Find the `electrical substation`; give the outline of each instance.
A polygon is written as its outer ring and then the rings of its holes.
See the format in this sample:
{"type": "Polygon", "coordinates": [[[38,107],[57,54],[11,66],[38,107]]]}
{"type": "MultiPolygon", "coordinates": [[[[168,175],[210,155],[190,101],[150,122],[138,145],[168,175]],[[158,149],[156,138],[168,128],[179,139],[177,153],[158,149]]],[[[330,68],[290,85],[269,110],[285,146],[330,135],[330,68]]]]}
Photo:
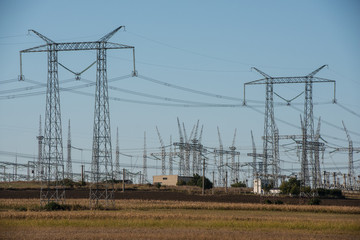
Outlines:
{"type": "MultiPolygon", "coordinates": [[[[244,82],[242,98],[225,96],[185,87],[142,75],[135,69],[135,47],[108,41],[124,26],[120,26],[97,41],[79,42],[56,42],[34,30],[29,31],[42,39],[45,44],[20,51],[20,70],[19,81],[29,81],[23,73],[23,54],[39,52],[47,54],[47,78],[45,99],[46,105],[43,121],[40,115],[39,125],[39,134],[33,138],[37,143],[37,154],[19,153],[1,151],[0,154],[12,157],[15,161],[0,161],[0,177],[3,182],[24,181],[41,181],[40,202],[45,204],[51,201],[64,202],[66,198],[65,180],[70,180],[90,184],[89,201],[91,207],[97,207],[101,202],[110,207],[114,201],[114,183],[119,181],[137,184],[153,184],[153,177],[173,185],[180,179],[188,179],[197,174],[209,178],[217,188],[226,188],[236,183],[243,182],[248,187],[261,188],[261,184],[270,185],[277,190],[283,181],[293,177],[299,179],[303,187],[334,189],[340,189],[348,191],[360,191],[360,173],[354,162],[354,156],[360,153],[360,146],[352,141],[353,132],[346,128],[346,119],[338,128],[342,128],[348,144],[341,146],[335,146],[327,141],[326,134],[322,134],[321,124],[328,122],[320,117],[316,118],[313,100],[313,89],[328,84],[333,88],[331,103],[352,112],[336,101],[336,80],[318,77],[319,73],[329,66],[323,65],[302,76],[285,76],[273,77],[255,67],[251,68],[264,78],[257,80],[244,82]],[[166,98],[170,103],[157,105],[184,107],[229,107],[244,108],[261,113],[263,120],[263,136],[254,136],[253,131],[239,121],[239,125],[233,128],[233,136],[228,145],[223,144],[221,125],[214,129],[206,128],[206,119],[200,119],[193,123],[181,121],[181,110],[177,118],[172,120],[175,131],[169,136],[162,135],[160,126],[153,126],[152,132],[158,137],[158,148],[147,149],[147,138],[149,130],[139,137],[144,140],[138,143],[139,149],[137,156],[143,160],[133,164],[125,163],[134,156],[123,151],[119,144],[119,129],[110,122],[110,113],[109,100],[119,100],[109,94],[107,89],[158,99],[165,99],[159,96],[118,88],[110,85],[107,76],[107,51],[120,49],[131,50],[133,55],[133,68],[129,74],[118,78],[138,78],[144,81],[193,94],[236,101],[235,104],[214,104],[171,98],[166,98]],[[95,86],[95,94],[90,96],[95,100],[93,124],[93,135],[92,146],[73,146],[72,141],[71,122],[61,118],[61,111],[66,111],[60,104],[62,90],[77,94],[84,94],[77,89],[95,86]],[[72,67],[60,62],[58,56],[61,51],[70,54],[76,51],[96,51],[96,61],[80,72],[72,71],[72,67]],[[274,95],[283,100],[282,105],[298,110],[300,120],[296,123],[289,123],[284,119],[276,117],[274,95]],[[83,84],[74,89],[65,89],[60,86],[58,66],[75,75],[73,80],[83,84]],[[286,99],[274,90],[276,85],[298,84],[304,90],[291,99],[286,99]],[[346,168],[333,168],[326,165],[325,152],[330,154],[347,153],[346,168]],[[252,106],[251,96],[245,89],[254,88],[265,86],[265,92],[262,111],[252,106]],[[286,156],[281,156],[281,149],[292,152],[299,158],[293,164],[292,168],[285,167],[286,156]],[[91,151],[92,159],[78,161],[72,157],[73,151],[91,151]],[[209,145],[204,143],[204,131],[217,132],[217,144],[209,145]],[[81,74],[96,65],[96,83],[81,78],[81,74]],[[241,135],[246,132],[251,151],[244,151],[237,142],[240,131],[241,135]],[[298,131],[291,134],[282,135],[279,122],[297,126],[298,131]],[[291,102],[303,98],[303,109],[296,108],[291,102]],[[67,141],[65,146],[63,135],[64,122],[67,123],[67,141]],[[255,139],[261,139],[263,146],[256,146],[255,139]],[[111,138],[111,132],[116,128],[116,138],[111,138]],[[66,148],[66,159],[64,156],[64,145],[66,148]]],[[[1,96],[1,100],[16,98],[17,94],[1,96]]]]}

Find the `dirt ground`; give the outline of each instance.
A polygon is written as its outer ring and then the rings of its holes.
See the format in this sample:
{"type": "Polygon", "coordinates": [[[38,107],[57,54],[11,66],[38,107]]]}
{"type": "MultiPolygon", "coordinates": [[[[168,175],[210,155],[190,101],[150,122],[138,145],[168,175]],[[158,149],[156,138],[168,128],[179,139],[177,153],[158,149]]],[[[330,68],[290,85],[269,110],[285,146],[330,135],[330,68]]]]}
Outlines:
{"type": "MultiPolygon", "coordinates": [[[[285,204],[308,204],[309,199],[307,198],[290,197],[268,196],[263,196],[247,194],[214,194],[216,195],[208,194],[204,195],[185,193],[187,192],[161,191],[143,191],[138,190],[134,191],[115,192],[115,199],[131,199],[154,200],[166,200],[185,201],[208,202],[244,203],[264,203],[268,200],[275,202],[276,200],[280,200],[285,204]]],[[[0,189],[0,198],[5,199],[28,199],[39,198],[40,194],[40,191],[35,189],[0,189]]],[[[321,199],[321,205],[342,206],[360,206],[360,199],[321,199]]],[[[83,199],[89,197],[89,190],[85,189],[70,189],[66,191],[66,198],[73,199],[83,199]]]]}

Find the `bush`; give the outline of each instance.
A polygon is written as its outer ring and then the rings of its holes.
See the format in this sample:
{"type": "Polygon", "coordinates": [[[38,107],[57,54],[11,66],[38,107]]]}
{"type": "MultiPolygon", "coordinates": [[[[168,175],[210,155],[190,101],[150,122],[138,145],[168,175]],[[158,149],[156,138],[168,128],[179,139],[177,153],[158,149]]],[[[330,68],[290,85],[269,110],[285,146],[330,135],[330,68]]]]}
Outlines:
{"type": "Polygon", "coordinates": [[[242,187],[246,187],[246,184],[242,182],[237,182],[233,184],[231,184],[231,187],[238,188],[242,187]]]}
{"type": "Polygon", "coordinates": [[[184,180],[180,180],[177,182],[177,186],[183,186],[187,184],[184,180]]]}
{"type": "Polygon", "coordinates": [[[279,200],[277,200],[276,199],[275,204],[279,205],[283,204],[283,201],[279,200]]]}
{"type": "Polygon", "coordinates": [[[342,196],[342,191],[339,189],[330,189],[318,188],[317,191],[318,195],[322,197],[339,198],[344,198],[343,194],[342,196]]]}
{"type": "MultiPolygon", "coordinates": [[[[202,180],[203,178],[198,174],[194,174],[192,179],[187,183],[187,185],[192,186],[197,186],[202,188],[202,180]]],[[[211,189],[213,187],[213,183],[207,178],[205,176],[205,189],[211,189]]]]}
{"type": "Polygon", "coordinates": [[[268,199],[265,201],[265,204],[272,204],[272,201],[268,199]]]}
{"type": "Polygon", "coordinates": [[[281,193],[285,194],[298,195],[300,192],[300,180],[298,180],[295,178],[290,178],[288,181],[284,181],[280,186],[281,193]]]}
{"type": "Polygon", "coordinates": [[[49,211],[53,211],[64,210],[64,206],[59,204],[55,202],[51,202],[47,204],[44,207],[45,210],[49,211]]]}
{"type": "Polygon", "coordinates": [[[265,192],[269,192],[270,190],[271,189],[272,189],[274,185],[273,181],[268,181],[270,182],[265,182],[262,187],[265,192]]]}
{"type": "Polygon", "coordinates": [[[309,205],[320,205],[321,200],[318,198],[313,198],[309,200],[309,205]]]}
{"type": "Polygon", "coordinates": [[[157,182],[155,186],[159,189],[160,189],[161,185],[162,184],[158,182],[158,184],[157,182]]]}

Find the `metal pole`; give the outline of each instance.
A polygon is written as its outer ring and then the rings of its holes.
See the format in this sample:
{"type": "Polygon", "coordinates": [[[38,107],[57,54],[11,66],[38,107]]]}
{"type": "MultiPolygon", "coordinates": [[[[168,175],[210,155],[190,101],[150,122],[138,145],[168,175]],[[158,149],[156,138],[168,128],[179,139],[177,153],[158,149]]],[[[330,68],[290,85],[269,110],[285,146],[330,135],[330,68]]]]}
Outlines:
{"type": "Polygon", "coordinates": [[[81,179],[83,185],[84,182],[84,165],[81,165],[81,179]]]}
{"type": "Polygon", "coordinates": [[[123,179],[122,192],[125,192],[125,168],[123,168],[123,179]]]}
{"type": "Polygon", "coordinates": [[[212,173],[212,179],[213,183],[212,194],[214,194],[214,188],[215,184],[214,179],[214,170],[212,173]]]}
{"type": "Polygon", "coordinates": [[[228,173],[226,170],[225,177],[225,190],[226,194],[228,190],[228,185],[227,187],[228,183],[228,173]]]}
{"type": "Polygon", "coordinates": [[[206,194],[205,193],[205,157],[203,157],[203,169],[202,184],[202,195],[206,194]]]}

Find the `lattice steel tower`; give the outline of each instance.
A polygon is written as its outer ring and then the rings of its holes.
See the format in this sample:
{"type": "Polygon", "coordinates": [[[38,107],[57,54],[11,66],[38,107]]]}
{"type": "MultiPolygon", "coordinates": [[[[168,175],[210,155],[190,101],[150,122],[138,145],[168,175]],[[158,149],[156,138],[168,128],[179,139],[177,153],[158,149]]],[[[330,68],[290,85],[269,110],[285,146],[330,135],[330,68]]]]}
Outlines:
{"type": "Polygon", "coordinates": [[[36,170],[37,170],[36,174],[37,176],[37,180],[40,181],[41,181],[42,171],[44,170],[43,167],[44,167],[42,163],[42,158],[43,146],[43,142],[44,136],[42,134],[42,129],[41,116],[40,114],[39,125],[39,135],[36,137],[38,141],[38,157],[36,166],[37,166],[36,170]]]}
{"type": "Polygon", "coordinates": [[[120,179],[120,155],[119,140],[119,136],[118,129],[117,127],[116,141],[115,162],[115,173],[114,178],[118,180],[120,179]]]}
{"type": "Polygon", "coordinates": [[[313,169],[315,164],[313,159],[314,139],[313,101],[312,83],[321,83],[330,82],[334,84],[334,103],[336,102],[335,97],[335,81],[323,78],[315,77],[315,75],[327,65],[324,65],[305,76],[291,77],[272,77],[255,68],[255,70],[266,78],[244,83],[244,105],[246,105],[245,94],[245,89],[246,85],[266,84],[265,120],[264,127],[264,168],[263,173],[266,177],[268,171],[267,166],[269,162],[269,159],[272,159],[271,163],[275,166],[273,162],[275,146],[275,128],[273,104],[273,84],[284,84],[305,83],[304,119],[302,131],[303,133],[303,140],[301,166],[301,177],[304,186],[310,186],[310,179],[308,165],[309,167],[309,159],[313,169]],[[268,148],[270,139],[272,139],[270,143],[270,148],[268,148]]]}
{"type": "Polygon", "coordinates": [[[134,69],[132,76],[136,76],[135,63],[135,47],[121,44],[108,42],[111,37],[124,26],[120,26],[97,41],[79,42],[71,42],[57,43],[53,41],[33,30],[30,30],[45,41],[47,44],[20,51],[20,73],[19,80],[24,80],[22,73],[22,53],[37,52],[48,52],[48,79],[47,88],[44,145],[44,161],[48,169],[46,172],[48,187],[51,181],[55,182],[55,187],[50,189],[49,187],[41,193],[41,199],[54,200],[58,201],[65,198],[65,191],[60,184],[63,177],[64,166],[63,162],[62,139],[60,108],[59,86],[58,75],[58,52],[63,51],[97,50],[97,61],[95,103],[93,137],[92,162],[91,175],[90,200],[90,207],[98,206],[99,200],[104,199],[106,207],[111,199],[113,203],[113,187],[110,191],[109,184],[113,178],[113,170],[111,146],[110,121],[107,75],[107,60],[106,53],[108,49],[132,49],[134,69]]]}
{"type": "Polygon", "coordinates": [[[47,52],[48,58],[48,65],[47,84],[46,99],[45,122],[45,129],[43,143],[43,148],[42,165],[44,169],[41,175],[41,187],[40,200],[41,204],[52,201],[61,202],[65,200],[65,189],[63,185],[63,174],[64,168],[63,153],[62,132],[59,89],[58,70],[58,46],[54,41],[33,30],[29,30],[46,42],[47,44],[20,51],[20,73],[19,80],[24,81],[25,79],[22,73],[22,53],[39,52],[47,52]]]}
{"type": "Polygon", "coordinates": [[[73,180],[72,162],[71,153],[71,139],[70,124],[70,120],[69,118],[68,127],[68,132],[67,149],[67,157],[66,174],[66,178],[72,180],[73,180]]]}

